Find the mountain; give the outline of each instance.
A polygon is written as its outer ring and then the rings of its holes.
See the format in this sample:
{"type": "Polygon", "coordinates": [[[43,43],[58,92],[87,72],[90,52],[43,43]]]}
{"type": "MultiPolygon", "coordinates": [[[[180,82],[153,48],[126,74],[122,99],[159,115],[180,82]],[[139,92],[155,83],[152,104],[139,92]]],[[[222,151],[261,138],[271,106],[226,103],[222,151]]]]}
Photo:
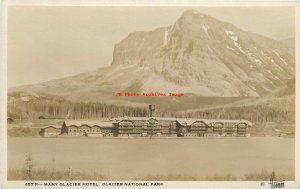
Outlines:
{"type": "Polygon", "coordinates": [[[295,76],[295,62],[294,47],[289,41],[278,41],[257,34],[244,31],[229,23],[225,23],[196,11],[191,10],[184,12],[178,20],[171,26],[163,27],[147,32],[137,32],[131,33],[114,47],[113,60],[111,66],[69,77],[33,85],[22,86],[9,89],[9,93],[33,93],[37,95],[55,95],[73,101],[113,101],[118,99],[113,95],[117,92],[174,92],[189,93],[201,96],[232,97],[252,96],[257,97],[267,95],[283,87],[287,81],[295,76]]]}
{"type": "Polygon", "coordinates": [[[150,32],[138,32],[132,33],[125,39],[116,45],[114,50],[113,65],[138,65],[142,67],[149,67],[158,75],[163,77],[166,82],[174,83],[178,86],[187,86],[193,88],[193,92],[206,96],[261,96],[273,90],[277,87],[282,85],[284,80],[291,78],[294,74],[294,49],[287,48],[285,42],[273,40],[256,34],[243,31],[229,23],[225,23],[195,11],[186,11],[177,21],[174,25],[168,27],[160,28],[150,32]]]}

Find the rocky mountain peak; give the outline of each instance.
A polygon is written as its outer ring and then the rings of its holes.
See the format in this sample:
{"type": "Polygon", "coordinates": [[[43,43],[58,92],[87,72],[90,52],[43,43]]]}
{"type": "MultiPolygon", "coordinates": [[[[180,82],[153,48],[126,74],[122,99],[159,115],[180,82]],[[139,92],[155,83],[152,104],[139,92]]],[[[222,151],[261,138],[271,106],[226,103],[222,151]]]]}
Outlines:
{"type": "Polygon", "coordinates": [[[223,96],[258,96],[269,92],[276,88],[276,86],[283,84],[283,80],[293,77],[294,71],[294,54],[290,51],[286,49],[282,42],[274,40],[255,34],[246,32],[241,30],[229,23],[223,22],[194,10],[189,10],[184,12],[181,16],[173,25],[161,28],[148,32],[143,32],[133,33],[119,43],[115,45],[113,61],[112,65],[137,65],[141,67],[149,68],[168,82],[181,86],[197,86],[203,93],[212,94],[223,96]]]}
{"type": "MultiPolygon", "coordinates": [[[[256,34],[244,31],[229,23],[223,22],[194,10],[189,10],[184,12],[178,20],[172,26],[161,27],[151,31],[142,31],[130,33],[127,37],[115,45],[112,66],[88,73],[75,76],[71,78],[52,81],[39,86],[25,87],[34,91],[56,91],[60,94],[64,91],[65,96],[74,96],[73,90],[82,89],[81,96],[90,96],[90,89],[110,95],[112,91],[149,92],[172,92],[191,93],[204,96],[219,96],[224,97],[247,96],[263,96],[285,85],[287,80],[295,76],[295,52],[293,44],[288,41],[278,41],[256,34]]],[[[75,99],[80,93],[76,91],[75,99]]],[[[94,93],[98,96],[98,92],[94,93]]]]}
{"type": "Polygon", "coordinates": [[[210,17],[206,15],[199,12],[195,10],[188,10],[184,11],[178,20],[186,21],[194,19],[195,21],[195,19],[200,20],[204,20],[209,18],[210,17]]]}

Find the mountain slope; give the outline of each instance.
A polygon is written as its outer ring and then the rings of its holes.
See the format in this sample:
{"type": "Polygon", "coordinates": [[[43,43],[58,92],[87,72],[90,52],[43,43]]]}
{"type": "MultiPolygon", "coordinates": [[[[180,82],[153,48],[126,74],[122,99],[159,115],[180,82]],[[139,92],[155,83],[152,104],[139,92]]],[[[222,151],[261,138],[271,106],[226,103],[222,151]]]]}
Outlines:
{"type": "Polygon", "coordinates": [[[294,48],[282,41],[273,40],[256,34],[243,31],[228,23],[225,23],[195,11],[186,11],[172,26],[164,27],[148,32],[134,32],[119,43],[115,45],[112,65],[101,69],[65,78],[34,85],[23,86],[9,89],[9,92],[33,92],[39,94],[46,94],[58,96],[74,101],[97,101],[116,100],[114,93],[119,92],[174,92],[191,93],[202,96],[236,97],[241,96],[264,96],[283,86],[286,80],[294,77],[294,48]]]}
{"type": "Polygon", "coordinates": [[[174,25],[149,32],[136,32],[131,34],[125,39],[115,46],[114,54],[113,65],[136,64],[143,67],[148,66],[156,73],[163,76],[165,80],[182,86],[197,87],[203,90],[193,90],[207,96],[213,95],[218,96],[258,96],[263,95],[273,90],[277,87],[283,84],[282,80],[290,78],[294,75],[294,50],[287,48],[283,42],[272,40],[265,37],[243,31],[230,24],[219,21],[213,18],[194,11],[186,11],[174,25]]]}

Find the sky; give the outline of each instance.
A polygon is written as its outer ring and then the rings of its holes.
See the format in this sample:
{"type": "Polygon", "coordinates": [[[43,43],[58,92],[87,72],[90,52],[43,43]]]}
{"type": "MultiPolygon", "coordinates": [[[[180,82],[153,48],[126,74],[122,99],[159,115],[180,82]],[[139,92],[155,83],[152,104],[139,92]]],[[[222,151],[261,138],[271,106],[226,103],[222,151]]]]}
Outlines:
{"type": "Polygon", "coordinates": [[[160,27],[172,25],[179,18],[183,11],[190,9],[194,9],[223,21],[229,22],[246,31],[254,32],[278,40],[290,38],[295,36],[295,11],[293,7],[178,7],[79,7],[57,6],[53,7],[49,6],[10,6],[8,9],[8,33],[7,37],[8,63],[8,87],[13,87],[28,84],[38,83],[73,75],[80,73],[94,70],[111,64],[114,45],[126,37],[130,32],[141,31],[149,31],[160,27]]]}

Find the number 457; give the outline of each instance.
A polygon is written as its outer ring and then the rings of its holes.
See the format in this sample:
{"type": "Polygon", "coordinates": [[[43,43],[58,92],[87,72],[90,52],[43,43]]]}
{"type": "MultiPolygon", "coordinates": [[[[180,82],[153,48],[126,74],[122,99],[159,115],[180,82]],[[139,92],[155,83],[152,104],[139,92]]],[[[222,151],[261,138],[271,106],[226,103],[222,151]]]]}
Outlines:
{"type": "Polygon", "coordinates": [[[34,183],[25,183],[25,186],[34,186],[34,183]]]}

